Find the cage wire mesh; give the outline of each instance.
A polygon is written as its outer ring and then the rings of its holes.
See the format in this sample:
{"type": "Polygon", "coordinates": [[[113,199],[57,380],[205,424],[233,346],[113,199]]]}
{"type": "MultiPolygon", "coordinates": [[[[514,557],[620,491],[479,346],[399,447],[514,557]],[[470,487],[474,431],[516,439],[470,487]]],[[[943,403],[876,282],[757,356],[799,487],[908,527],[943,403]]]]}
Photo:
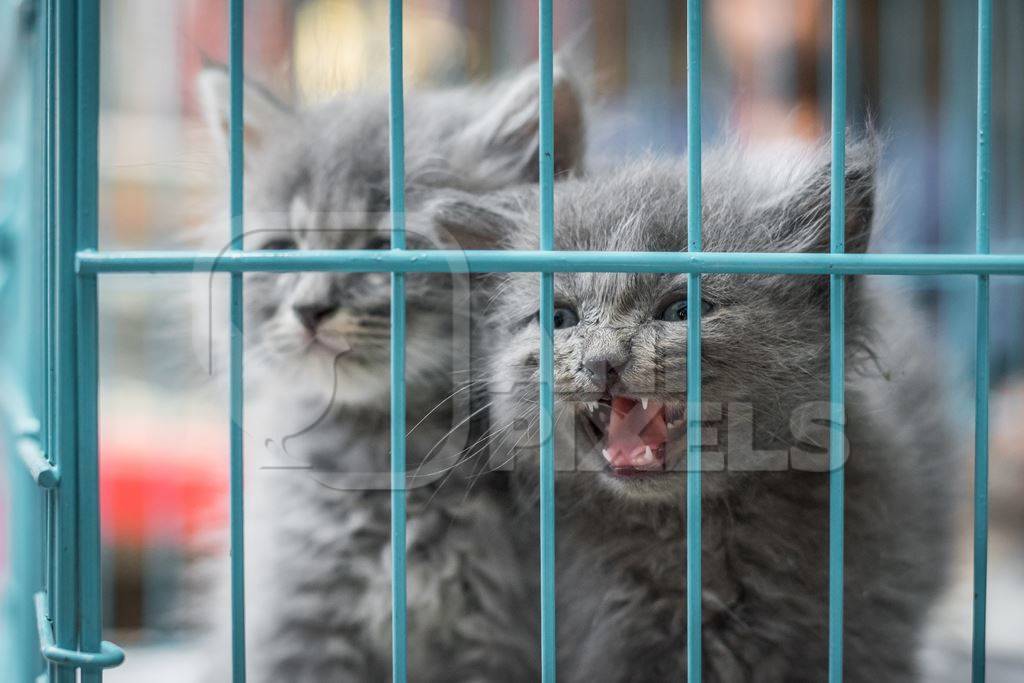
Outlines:
{"type": "MultiPolygon", "coordinates": [[[[224,272],[230,279],[230,509],[234,680],[245,680],[245,601],[244,580],[242,275],[254,271],[312,271],[391,272],[392,633],[394,681],[406,679],[404,284],[406,273],[447,271],[450,253],[407,250],[404,239],[403,9],[412,4],[391,0],[388,11],[392,249],[388,252],[242,252],[244,151],[243,118],[246,7],[242,0],[229,0],[224,10],[231,80],[230,161],[231,250],[228,254],[112,249],[99,250],[101,39],[107,29],[98,0],[79,2],[9,2],[3,6],[3,91],[13,94],[5,108],[0,223],[0,279],[7,325],[3,340],[8,476],[6,610],[9,638],[0,639],[11,680],[31,680],[42,670],[46,681],[96,681],[124,659],[122,649],[102,639],[98,417],[100,313],[96,282],[118,274],[224,272]]],[[[976,286],[935,301],[945,337],[965,344],[949,373],[974,376],[973,679],[985,679],[989,371],[997,378],[1023,368],[1021,279],[991,277],[1023,274],[1020,197],[1022,96],[1008,75],[1024,44],[1017,37],[1024,13],[1016,3],[969,2],[943,2],[934,45],[915,27],[929,14],[922,3],[864,3],[848,13],[845,0],[832,0],[828,79],[808,96],[826,101],[832,142],[831,245],[828,254],[725,254],[701,251],[701,132],[715,132],[716,120],[702,126],[702,103],[716,108],[721,91],[702,88],[702,73],[720,74],[721,53],[704,50],[705,18],[701,0],[640,9],[637,2],[617,9],[630,17],[629,32],[671,44],[674,31],[685,36],[685,57],[668,68],[633,48],[627,68],[659,79],[672,100],[663,107],[665,146],[688,149],[688,253],[554,253],[552,81],[555,3],[539,0],[534,9],[540,83],[540,247],[538,252],[469,252],[464,258],[471,272],[536,272],[541,282],[541,311],[553,310],[553,274],[567,271],[688,273],[689,306],[699,301],[702,272],[829,274],[831,438],[829,580],[829,679],[842,680],[843,478],[844,277],[864,273],[912,276],[925,293],[950,287],[953,275],[970,277],[976,286]],[[936,200],[919,183],[891,218],[908,228],[909,251],[861,255],[843,254],[843,176],[847,112],[863,112],[865,92],[882,101],[883,114],[900,126],[920,120],[921,100],[941,99],[923,135],[894,138],[892,155],[914,159],[926,171],[936,155],[942,157],[936,185],[950,189],[936,200]],[[887,70],[856,39],[875,32],[887,70]],[[993,31],[1007,31],[998,45],[993,67],[993,31]],[[992,306],[1011,313],[990,320],[992,306]]],[[[543,680],[555,679],[554,446],[549,438],[540,445],[540,602],[543,680]]],[[[701,681],[701,574],[700,470],[687,471],[687,639],[687,679],[701,681]]],[[[688,317],[687,452],[700,460],[700,314],[688,317]]],[[[552,316],[541,316],[540,432],[551,434],[554,417],[552,316]]],[[[489,28],[528,16],[530,3],[494,3],[489,28]]],[[[621,99],[627,107],[651,98],[642,78],[630,80],[621,99]]],[[[496,38],[490,60],[522,49],[496,38]]]]}

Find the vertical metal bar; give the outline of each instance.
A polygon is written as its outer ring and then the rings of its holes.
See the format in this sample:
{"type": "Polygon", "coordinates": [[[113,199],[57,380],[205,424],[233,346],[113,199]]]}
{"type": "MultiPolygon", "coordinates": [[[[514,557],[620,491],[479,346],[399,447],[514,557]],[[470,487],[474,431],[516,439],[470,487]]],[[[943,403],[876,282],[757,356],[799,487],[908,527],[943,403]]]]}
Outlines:
{"type": "MultiPolygon", "coordinates": [[[[54,240],[53,301],[54,308],[51,331],[54,338],[50,369],[53,379],[53,420],[50,424],[48,449],[63,472],[63,480],[54,502],[56,535],[55,564],[51,580],[56,594],[51,607],[57,646],[75,650],[78,646],[78,628],[80,612],[78,500],[79,480],[77,437],[77,389],[76,374],[77,334],[75,319],[76,300],[74,260],[77,249],[77,167],[76,163],[78,126],[77,121],[77,3],[57,2],[55,9],[55,50],[54,93],[56,97],[54,141],[55,145],[55,222],[49,227],[54,240]]],[[[50,680],[56,683],[72,683],[78,678],[75,670],[50,664],[50,680]]]]}
{"type": "MultiPolygon", "coordinates": [[[[101,590],[98,425],[98,311],[96,275],[82,275],[77,282],[78,390],[77,394],[78,426],[80,585],[81,607],[79,648],[89,652],[100,652],[102,621],[101,590]]],[[[79,249],[95,249],[97,245],[98,219],[98,164],[100,7],[98,0],[83,0],[78,4],[77,153],[77,243],[79,249]]],[[[81,672],[82,683],[97,683],[102,680],[102,670],[81,672]]]]}
{"type": "MultiPolygon", "coordinates": [[[[554,418],[554,285],[552,273],[542,273],[540,277],[540,356],[539,419],[540,455],[539,459],[540,507],[541,637],[542,681],[552,683],[556,680],[555,552],[554,418]]],[[[539,177],[540,181],[540,250],[554,250],[553,69],[552,0],[539,0],[539,9],[540,129],[539,177]]]]}
{"type": "MultiPolygon", "coordinates": [[[[54,426],[56,422],[56,384],[54,373],[56,350],[56,270],[55,266],[57,213],[57,106],[57,50],[58,42],[56,2],[46,2],[45,7],[45,38],[44,42],[45,64],[45,126],[44,137],[45,173],[44,177],[45,187],[44,219],[46,225],[44,241],[44,298],[43,333],[45,342],[44,363],[44,416],[43,432],[46,449],[54,463],[60,465],[60,460],[55,450],[54,426]]],[[[48,599],[47,611],[53,618],[57,618],[57,604],[56,565],[58,561],[58,534],[59,492],[47,496],[45,507],[44,583],[48,599]]],[[[47,662],[45,675],[54,682],[57,668],[47,662]]]]}
{"type": "MultiPolygon", "coordinates": [[[[844,276],[830,275],[830,374],[829,505],[829,625],[828,666],[830,683],[840,683],[843,673],[844,502],[845,492],[844,470],[845,380],[845,330],[844,319],[845,299],[844,276]]],[[[832,151],[831,174],[830,252],[841,253],[845,250],[845,139],[846,115],[846,0],[832,0],[832,151]]]]}
{"type": "MultiPolygon", "coordinates": [[[[701,282],[699,273],[690,273],[687,280],[687,427],[686,488],[686,584],[687,606],[687,678],[690,683],[702,681],[702,605],[701,470],[701,282]]],[[[702,0],[687,0],[687,126],[688,144],[687,215],[688,251],[695,252],[702,250],[702,204],[701,181],[702,175],[701,108],[702,0]]]]}
{"type": "MultiPolygon", "coordinates": [[[[230,278],[230,505],[232,664],[232,674],[234,683],[244,683],[246,676],[244,521],[244,434],[243,430],[244,408],[244,340],[243,273],[233,273],[230,278]]],[[[231,250],[244,248],[244,0],[231,0],[229,9],[230,145],[230,188],[231,250]]]]}
{"type": "MultiPolygon", "coordinates": [[[[972,680],[976,683],[985,681],[985,652],[988,542],[988,449],[989,411],[989,276],[979,274],[977,283],[976,328],[976,404],[974,486],[974,549],[972,663],[972,680]]],[[[991,110],[992,0],[978,0],[977,140],[976,185],[976,252],[989,253],[989,217],[991,110]]]]}
{"type": "MultiPolygon", "coordinates": [[[[391,273],[391,347],[390,351],[391,439],[391,541],[392,563],[392,675],[394,683],[404,683],[407,677],[406,522],[406,404],[405,355],[406,319],[405,278],[404,273],[391,273]]],[[[404,249],[406,245],[405,218],[403,35],[403,0],[390,0],[389,30],[390,62],[390,173],[391,203],[391,249],[404,249]]]]}

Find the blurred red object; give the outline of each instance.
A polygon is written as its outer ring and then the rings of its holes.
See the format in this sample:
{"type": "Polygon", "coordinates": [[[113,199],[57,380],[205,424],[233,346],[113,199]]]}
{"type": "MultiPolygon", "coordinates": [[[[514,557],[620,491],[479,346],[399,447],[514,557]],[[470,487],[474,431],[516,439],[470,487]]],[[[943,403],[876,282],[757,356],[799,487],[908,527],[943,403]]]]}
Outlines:
{"type": "Polygon", "coordinates": [[[192,545],[227,525],[227,459],[224,434],[207,426],[183,428],[173,424],[125,427],[120,423],[110,438],[101,437],[100,502],[104,541],[107,546],[192,545]],[[187,438],[182,438],[182,431],[187,431],[187,438]]]}

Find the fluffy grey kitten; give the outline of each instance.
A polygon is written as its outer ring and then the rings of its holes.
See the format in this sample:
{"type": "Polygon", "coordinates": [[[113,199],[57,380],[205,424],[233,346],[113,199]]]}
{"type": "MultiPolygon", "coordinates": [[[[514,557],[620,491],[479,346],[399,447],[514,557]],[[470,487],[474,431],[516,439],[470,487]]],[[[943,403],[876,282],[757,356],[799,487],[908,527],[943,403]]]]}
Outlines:
{"type": "MultiPolygon", "coordinates": [[[[248,409],[246,430],[262,446],[247,450],[246,549],[248,674],[251,681],[371,681],[388,679],[391,663],[389,509],[389,274],[249,274],[245,279],[248,409]]],[[[487,411],[474,400],[484,387],[473,380],[476,337],[471,319],[479,287],[463,275],[410,274],[407,278],[407,394],[409,671],[413,680],[521,680],[532,640],[503,623],[526,590],[506,581],[505,568],[516,563],[501,492],[506,474],[488,474],[476,424],[487,411]]],[[[385,249],[389,247],[388,110],[384,94],[359,91],[312,109],[290,111],[251,86],[246,93],[246,249],[385,249]]],[[[457,200],[537,178],[537,80],[532,70],[494,87],[412,92],[406,98],[406,196],[409,248],[473,246],[455,239],[462,217],[457,200]]],[[[582,106],[576,84],[561,66],[556,71],[556,172],[567,175],[579,167],[583,146],[582,106]]],[[[227,125],[227,81],[223,72],[208,72],[201,81],[209,121],[223,135],[227,125]]],[[[228,680],[227,624],[221,624],[214,681],[228,680]]],[[[228,616],[224,600],[215,602],[223,621],[228,616]]]]}
{"type": "MultiPolygon", "coordinates": [[[[685,671],[685,521],[686,275],[556,274],[555,327],[558,668],[562,681],[680,681],[685,671]]],[[[826,678],[828,543],[828,278],[821,276],[707,274],[702,277],[702,370],[704,411],[703,500],[703,643],[705,681],[817,681],[826,678]]],[[[944,580],[950,522],[953,440],[949,438],[935,370],[920,326],[897,293],[883,293],[872,279],[847,279],[845,672],[848,681],[913,681],[922,620],[944,580]]],[[[829,249],[829,163],[828,148],[782,147],[758,151],[733,146],[704,152],[703,237],[707,252],[820,252],[829,249]]],[[[686,251],[686,172],[682,164],[647,159],[589,179],[568,181],[555,190],[556,249],[601,251],[686,251]]],[[[490,345],[494,429],[514,425],[536,445],[538,276],[512,273],[497,291],[490,345]]],[[[874,216],[877,148],[864,142],[848,149],[846,245],[850,253],[867,250],[874,216]]],[[[504,247],[536,249],[536,195],[527,193],[489,200],[478,208],[483,221],[507,233],[504,247]]],[[[536,510],[536,446],[520,450],[514,485],[524,511],[536,510]]],[[[524,576],[536,576],[536,524],[520,525],[524,576]]]]}

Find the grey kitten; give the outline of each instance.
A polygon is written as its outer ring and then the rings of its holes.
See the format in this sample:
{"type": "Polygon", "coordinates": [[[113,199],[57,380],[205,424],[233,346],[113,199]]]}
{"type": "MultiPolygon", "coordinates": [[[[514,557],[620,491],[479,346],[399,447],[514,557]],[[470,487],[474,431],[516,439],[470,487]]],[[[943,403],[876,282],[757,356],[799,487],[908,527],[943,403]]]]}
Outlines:
{"type": "MultiPolygon", "coordinates": [[[[685,672],[685,519],[686,275],[556,274],[555,330],[558,668],[563,681],[679,681],[685,672]]],[[[706,274],[702,278],[702,374],[705,424],[703,474],[703,649],[705,681],[814,681],[826,678],[828,542],[828,277],[706,274]]],[[[931,356],[920,325],[895,292],[884,293],[873,279],[847,278],[845,673],[849,681],[913,681],[922,621],[946,576],[954,448],[931,356]]],[[[829,240],[829,159],[827,147],[748,150],[735,146],[704,151],[703,238],[707,252],[827,251],[829,240]]],[[[556,249],[601,251],[686,251],[686,172],[682,164],[648,159],[588,179],[567,181],[556,190],[556,249]]],[[[538,276],[512,273],[497,291],[490,342],[494,429],[513,424],[535,445],[539,330],[537,319],[538,276]]],[[[846,176],[848,252],[866,251],[874,216],[877,146],[868,142],[850,146],[846,176]]],[[[478,211],[508,235],[502,246],[536,249],[536,194],[488,199],[478,211]]],[[[536,510],[536,446],[520,449],[513,485],[525,511],[536,510]]],[[[537,574],[535,519],[521,526],[525,577],[537,574]]]]}
{"type": "MultiPolygon", "coordinates": [[[[245,279],[247,370],[250,404],[246,431],[262,435],[267,449],[250,448],[247,457],[246,549],[248,673],[252,681],[362,681],[387,679],[391,667],[389,509],[389,274],[248,274],[245,279]]],[[[473,379],[476,335],[471,318],[481,287],[458,274],[412,274],[407,277],[407,394],[409,669],[414,680],[522,680],[530,640],[503,623],[526,590],[505,581],[505,568],[516,563],[501,492],[508,475],[486,472],[485,445],[476,441],[486,410],[475,401],[485,387],[473,379]]],[[[384,94],[358,91],[311,110],[290,111],[251,86],[246,94],[246,249],[385,249],[389,247],[388,110],[384,94]]],[[[454,236],[462,217],[450,202],[439,206],[437,196],[463,197],[537,179],[537,70],[491,87],[412,92],[406,98],[406,198],[409,248],[474,246],[454,236]]],[[[556,171],[563,176],[579,168],[583,146],[583,115],[578,86],[561,65],[556,70],[556,171]]],[[[227,81],[223,72],[209,72],[201,80],[209,120],[222,135],[227,125],[227,81]]],[[[226,642],[211,680],[227,680],[226,642]]],[[[214,603],[226,619],[226,605],[214,603]]]]}

